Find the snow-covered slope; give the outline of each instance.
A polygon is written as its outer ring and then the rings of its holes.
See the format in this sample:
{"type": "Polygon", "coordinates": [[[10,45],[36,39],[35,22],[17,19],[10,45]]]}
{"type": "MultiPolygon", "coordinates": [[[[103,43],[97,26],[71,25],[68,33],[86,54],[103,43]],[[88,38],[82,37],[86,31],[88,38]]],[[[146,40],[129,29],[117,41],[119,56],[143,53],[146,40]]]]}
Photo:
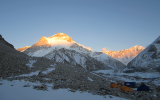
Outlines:
{"type": "Polygon", "coordinates": [[[99,61],[104,63],[106,65],[113,69],[114,69],[115,72],[120,71],[122,70],[120,69],[124,69],[126,66],[120,62],[118,60],[114,59],[108,55],[104,53],[100,52],[95,52],[87,49],[81,46],[78,45],[80,44],[76,44],[76,43],[69,48],[73,48],[79,50],[84,53],[93,58],[99,61]]]}
{"type": "Polygon", "coordinates": [[[94,52],[91,50],[73,41],[70,37],[63,33],[59,33],[51,37],[43,37],[35,44],[25,51],[23,52],[26,54],[30,56],[41,57],[43,57],[56,61],[56,62],[67,63],[74,65],[78,65],[88,70],[108,69],[120,70],[126,67],[120,62],[114,59],[106,54],[99,52],[94,52]]]}
{"type": "Polygon", "coordinates": [[[145,72],[160,72],[160,38],[159,36],[156,40],[145,49],[135,58],[129,63],[127,67],[124,71],[127,72],[132,72],[136,71],[145,72]]]}
{"type": "Polygon", "coordinates": [[[139,53],[145,49],[144,47],[136,45],[137,46],[134,46],[128,49],[126,49],[119,51],[101,51],[109,55],[115,59],[116,59],[126,65],[136,57],[139,53]]]}
{"type": "Polygon", "coordinates": [[[117,58],[115,59],[121,62],[127,66],[128,63],[132,61],[135,57],[126,57],[122,58],[117,58]]]}

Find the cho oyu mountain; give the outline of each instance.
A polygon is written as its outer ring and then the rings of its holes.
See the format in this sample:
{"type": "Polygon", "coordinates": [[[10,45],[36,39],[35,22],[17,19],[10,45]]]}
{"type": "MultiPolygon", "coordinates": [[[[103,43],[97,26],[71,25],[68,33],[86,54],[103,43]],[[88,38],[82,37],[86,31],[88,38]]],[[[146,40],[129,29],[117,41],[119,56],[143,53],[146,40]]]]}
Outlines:
{"type": "Polygon", "coordinates": [[[139,53],[145,49],[143,46],[139,46],[138,45],[134,46],[128,49],[126,49],[119,51],[101,51],[109,55],[115,59],[116,59],[126,65],[136,57],[139,53]]]}
{"type": "Polygon", "coordinates": [[[124,72],[136,72],[134,71],[139,72],[160,72],[160,35],[158,38],[145,49],[132,60],[127,66],[128,67],[124,69],[124,72]]]}
{"type": "Polygon", "coordinates": [[[83,46],[73,41],[71,37],[70,37],[64,33],[58,33],[50,37],[43,37],[36,43],[26,50],[25,49],[24,53],[30,56],[40,57],[44,57],[52,60],[52,61],[64,63],[68,63],[72,65],[82,66],[84,69],[89,70],[108,69],[113,69],[115,72],[120,71],[126,67],[126,66],[117,60],[104,53],[100,52],[95,52],[86,47],[83,46]]]}

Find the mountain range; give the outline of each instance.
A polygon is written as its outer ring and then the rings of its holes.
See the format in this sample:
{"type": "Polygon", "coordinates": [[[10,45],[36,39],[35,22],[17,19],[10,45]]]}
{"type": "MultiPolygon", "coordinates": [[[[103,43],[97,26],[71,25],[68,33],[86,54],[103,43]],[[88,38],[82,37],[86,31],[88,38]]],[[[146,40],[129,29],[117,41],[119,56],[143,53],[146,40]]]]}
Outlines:
{"type": "MultiPolygon", "coordinates": [[[[122,50],[120,51],[111,51],[93,52],[91,49],[77,43],[73,41],[71,37],[70,37],[64,33],[57,33],[57,34],[50,37],[42,37],[38,42],[33,45],[32,48],[34,47],[39,47],[41,46],[51,48],[53,45],[55,47],[59,46],[63,46],[64,48],[69,50],[74,49],[78,50],[84,53],[86,53],[91,56],[95,58],[100,60],[100,58],[98,58],[94,55],[100,56],[101,55],[105,55],[107,59],[107,56],[104,54],[106,54],[119,61],[125,65],[127,66],[127,64],[135,58],[139,53],[145,49],[144,47],[140,46],[137,45],[131,48],[122,50]],[[94,54],[93,56],[91,55],[94,54]],[[100,55],[97,55],[98,54],[100,55]]],[[[29,54],[28,49],[26,52],[25,50],[29,48],[31,48],[30,46],[25,46],[27,47],[18,48],[17,50],[21,52],[23,52],[27,54],[30,56],[40,56],[40,57],[45,55],[44,53],[40,53],[44,55],[36,54],[37,53],[31,54],[31,51],[30,54],[29,54]]],[[[47,52],[46,51],[46,49],[44,50],[46,53],[51,52],[48,49],[47,52]]],[[[101,59],[103,62],[104,58],[103,60],[101,56],[101,59]]],[[[39,49],[40,51],[40,48],[39,49]]]]}
{"type": "Polygon", "coordinates": [[[0,34],[0,79],[17,80],[22,80],[29,81],[34,83],[39,82],[45,86],[43,90],[47,87],[43,84],[48,83],[53,84],[53,89],[64,88],[70,88],[72,92],[77,90],[82,91],[88,91],[91,93],[98,95],[112,95],[121,97],[129,99],[140,100],[150,98],[148,99],[153,99],[158,100],[160,97],[156,89],[160,82],[160,78],[159,74],[160,70],[160,37],[159,37],[145,49],[139,46],[135,46],[129,49],[123,50],[120,52],[112,52],[117,55],[112,55],[111,51],[105,52],[95,52],[90,49],[79,44],[73,41],[71,37],[68,36],[64,33],[59,33],[50,37],[42,37],[38,42],[34,44],[30,47],[22,52],[17,51],[12,44],[8,43],[0,34]],[[134,91],[135,94],[128,92],[120,92],[119,89],[114,89],[110,88],[110,83],[114,82],[118,83],[119,82],[127,82],[125,81],[145,82],[151,87],[153,92],[147,92],[144,94],[137,91],[134,91]],[[127,66],[116,59],[119,57],[126,57],[135,57],[127,66]]]}

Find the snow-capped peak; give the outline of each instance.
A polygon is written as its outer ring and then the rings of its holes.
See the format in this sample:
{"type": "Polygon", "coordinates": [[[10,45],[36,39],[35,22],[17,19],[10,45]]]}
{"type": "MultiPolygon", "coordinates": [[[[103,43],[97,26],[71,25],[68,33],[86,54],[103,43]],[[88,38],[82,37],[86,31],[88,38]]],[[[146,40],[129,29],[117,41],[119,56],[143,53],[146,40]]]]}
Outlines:
{"type": "Polygon", "coordinates": [[[64,46],[70,46],[74,43],[76,43],[72,40],[73,39],[64,33],[58,33],[50,37],[43,37],[35,44],[32,46],[55,46],[59,45],[64,46]]]}
{"type": "Polygon", "coordinates": [[[128,49],[126,49],[119,51],[102,51],[105,53],[118,60],[124,64],[126,65],[137,56],[140,52],[144,50],[145,48],[142,46],[141,46],[136,45],[128,49]]]}
{"type": "Polygon", "coordinates": [[[144,50],[145,48],[142,46],[134,45],[136,46],[134,46],[131,48],[130,49],[140,50],[144,50]]]}
{"type": "Polygon", "coordinates": [[[65,40],[69,42],[74,42],[71,37],[70,38],[67,34],[63,33],[58,33],[56,34],[51,37],[49,37],[47,38],[49,42],[53,40],[65,40]]]}

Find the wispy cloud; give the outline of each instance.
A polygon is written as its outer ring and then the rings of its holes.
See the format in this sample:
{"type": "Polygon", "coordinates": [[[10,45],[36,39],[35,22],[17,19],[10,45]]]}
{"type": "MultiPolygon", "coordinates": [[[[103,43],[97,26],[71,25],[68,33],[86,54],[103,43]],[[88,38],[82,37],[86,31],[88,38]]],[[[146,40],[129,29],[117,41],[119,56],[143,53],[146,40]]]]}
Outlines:
{"type": "Polygon", "coordinates": [[[108,49],[106,49],[106,47],[101,49],[103,50],[101,52],[111,51],[108,49]]]}

